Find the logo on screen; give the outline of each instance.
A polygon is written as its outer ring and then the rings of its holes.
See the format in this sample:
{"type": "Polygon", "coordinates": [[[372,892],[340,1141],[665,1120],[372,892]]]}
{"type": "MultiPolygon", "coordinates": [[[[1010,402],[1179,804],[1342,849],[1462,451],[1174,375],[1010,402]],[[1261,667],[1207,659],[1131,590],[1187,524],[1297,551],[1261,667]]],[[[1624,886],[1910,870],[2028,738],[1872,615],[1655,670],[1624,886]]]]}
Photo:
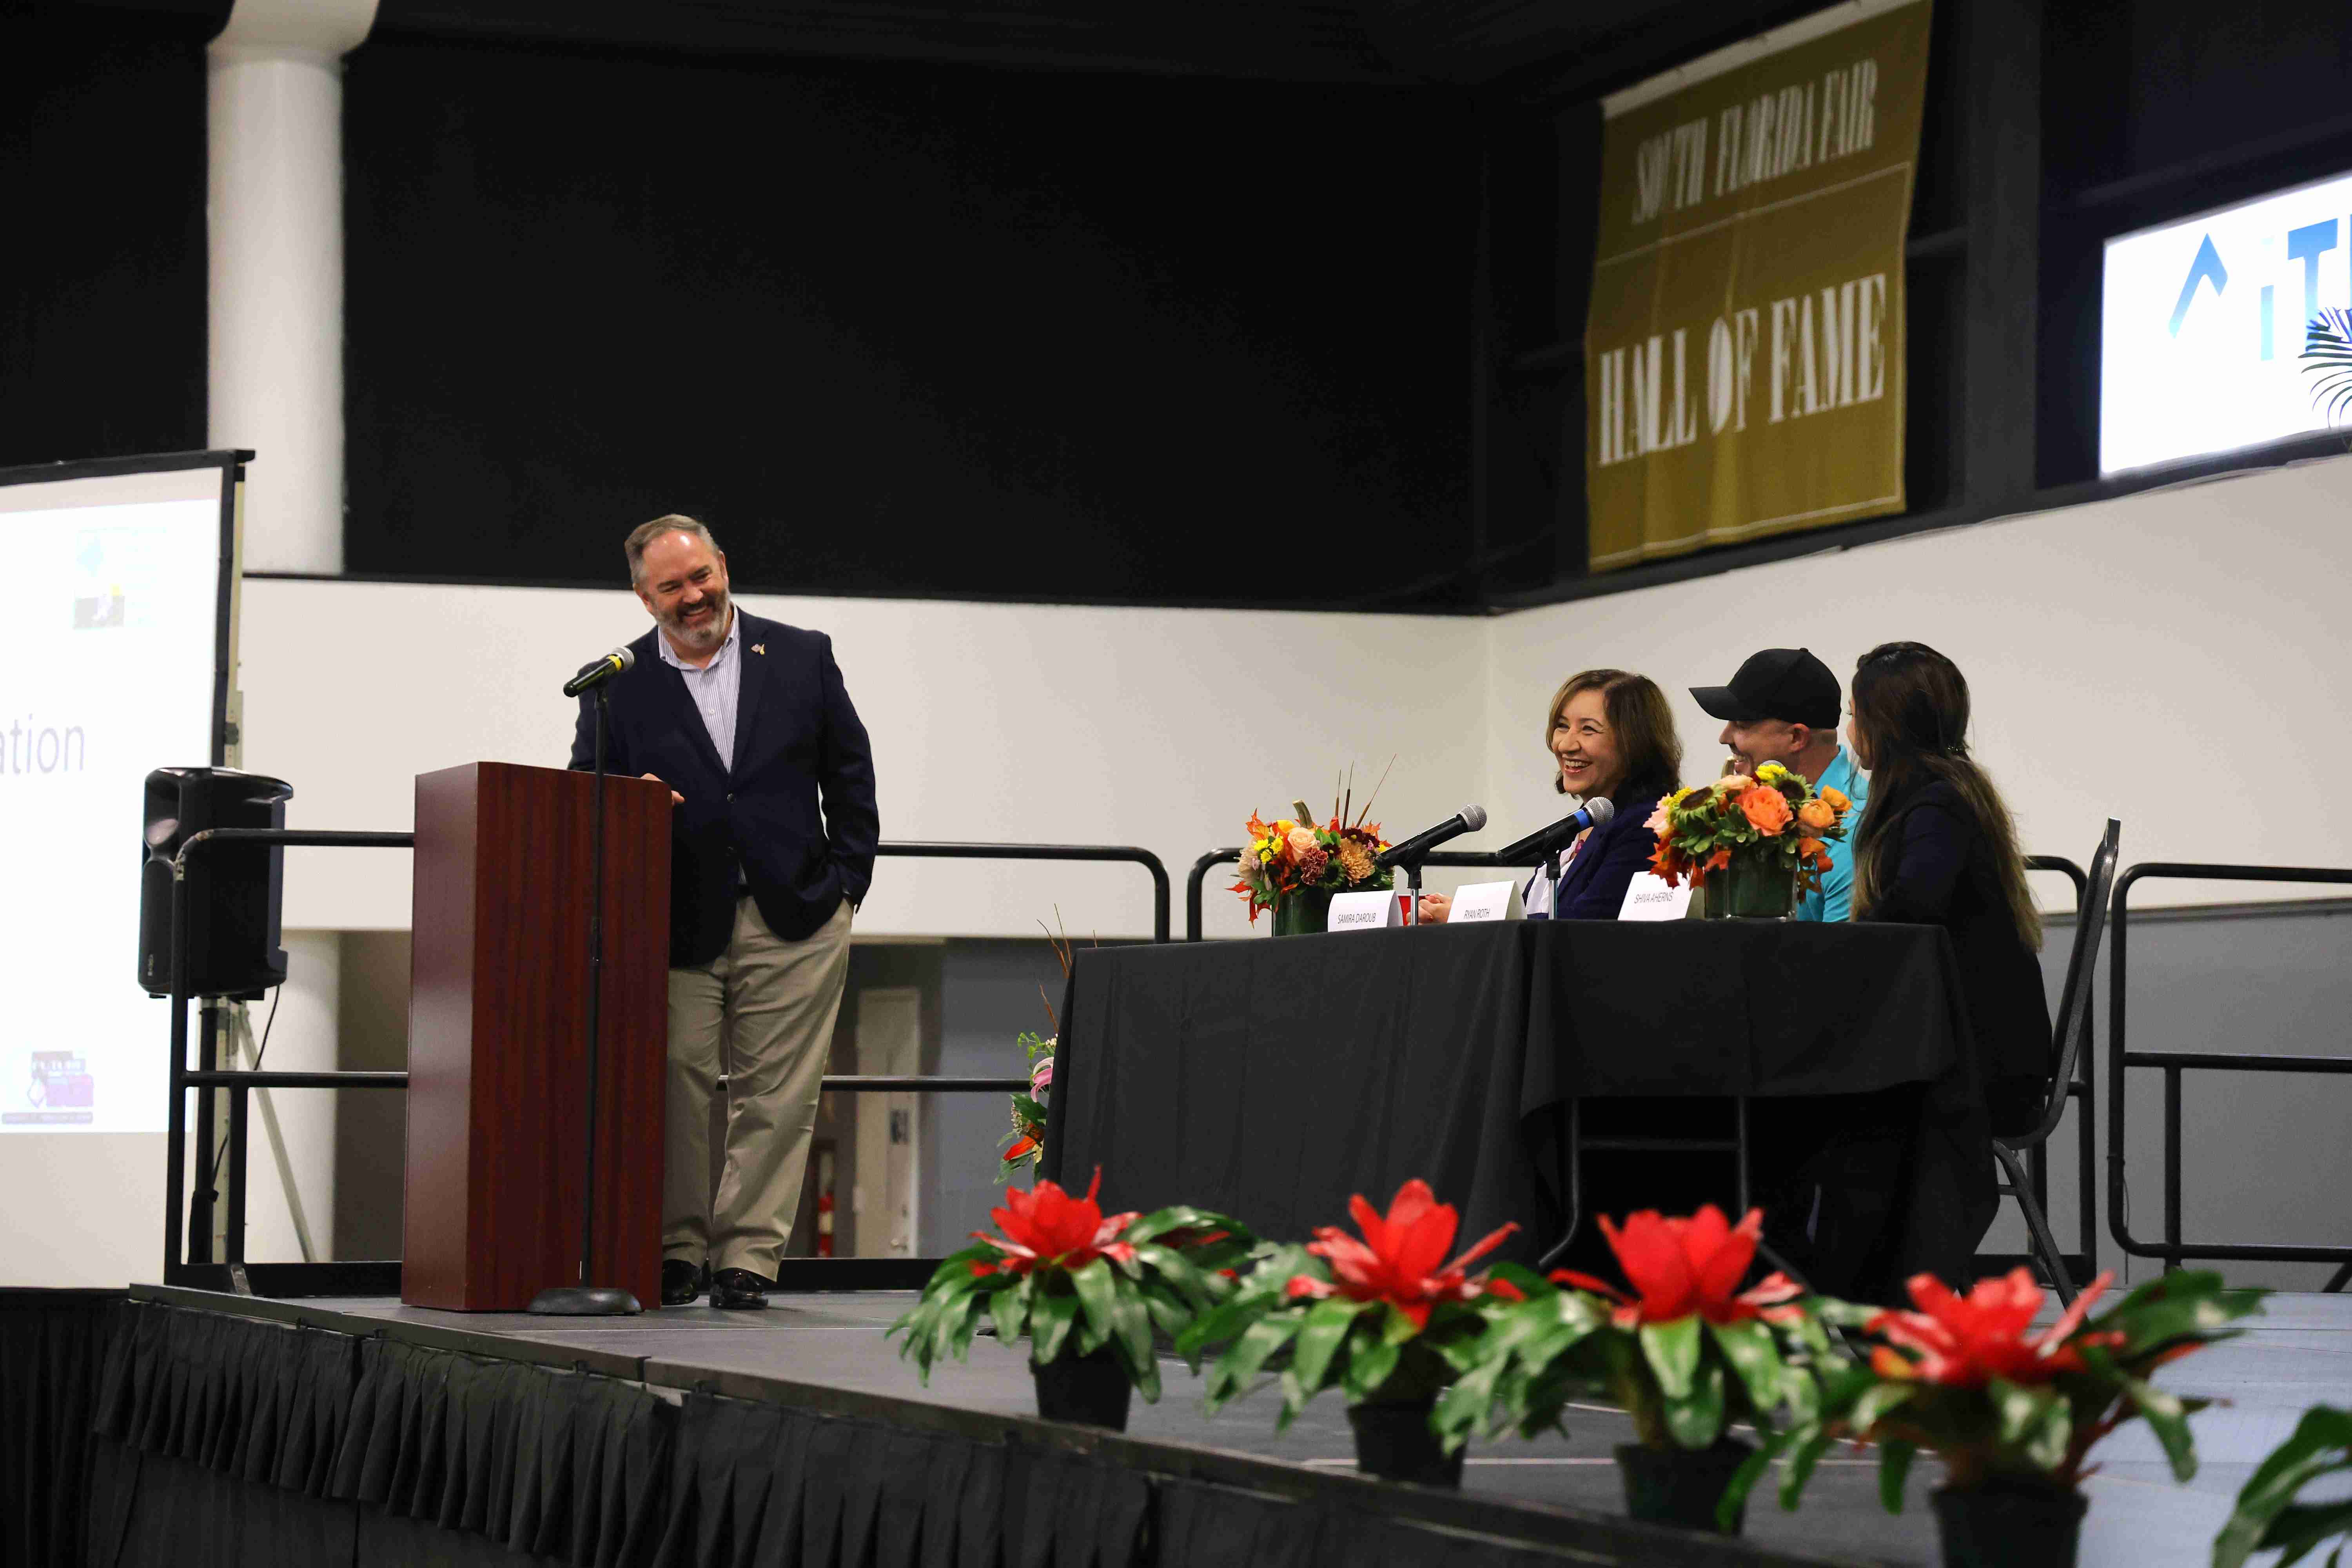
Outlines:
{"type": "Polygon", "coordinates": [[[74,559],[76,574],[71,626],[76,630],[113,628],[134,625],[133,606],[144,601],[138,590],[140,577],[154,571],[160,540],[158,530],[141,528],[87,528],[78,531],[74,559]]]}
{"type": "Polygon", "coordinates": [[[31,1051],[28,1079],[10,1096],[16,1103],[0,1113],[0,1121],[8,1124],[67,1124],[92,1122],[94,1116],[94,1079],[81,1053],[71,1050],[31,1051]]]}

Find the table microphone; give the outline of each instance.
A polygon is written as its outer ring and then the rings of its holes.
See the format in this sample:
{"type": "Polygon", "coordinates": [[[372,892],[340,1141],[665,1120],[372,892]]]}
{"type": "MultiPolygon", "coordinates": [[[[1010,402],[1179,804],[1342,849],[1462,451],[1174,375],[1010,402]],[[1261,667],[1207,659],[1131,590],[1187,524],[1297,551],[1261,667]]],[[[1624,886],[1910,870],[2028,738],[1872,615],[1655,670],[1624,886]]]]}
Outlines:
{"type": "Polygon", "coordinates": [[[1383,851],[1377,858],[1376,867],[1384,869],[1402,864],[1415,864],[1429,852],[1452,838],[1484,828],[1488,816],[1482,805],[1472,804],[1465,805],[1453,817],[1383,851]]]}
{"type": "Polygon", "coordinates": [[[563,694],[568,697],[575,697],[633,668],[635,661],[634,652],[628,646],[623,646],[583,667],[563,687],[563,694]]]}
{"type": "Polygon", "coordinates": [[[1612,802],[1606,797],[1595,797],[1569,816],[1501,850],[1496,858],[1505,865],[1522,864],[1543,858],[1549,853],[1555,853],[1563,842],[1578,833],[1604,825],[1616,815],[1612,802]]]}

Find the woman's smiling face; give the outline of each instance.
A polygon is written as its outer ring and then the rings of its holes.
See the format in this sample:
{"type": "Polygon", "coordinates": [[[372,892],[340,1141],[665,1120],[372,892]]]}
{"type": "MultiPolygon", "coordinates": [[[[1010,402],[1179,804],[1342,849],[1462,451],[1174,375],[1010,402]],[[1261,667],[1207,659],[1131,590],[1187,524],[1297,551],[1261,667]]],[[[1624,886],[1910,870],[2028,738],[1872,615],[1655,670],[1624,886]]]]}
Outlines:
{"type": "Polygon", "coordinates": [[[1559,781],[1567,793],[1586,798],[1613,795],[1623,775],[1623,762],[1615,735],[1606,718],[1604,692],[1590,688],[1574,693],[1555,715],[1550,744],[1557,762],[1559,781]]]}

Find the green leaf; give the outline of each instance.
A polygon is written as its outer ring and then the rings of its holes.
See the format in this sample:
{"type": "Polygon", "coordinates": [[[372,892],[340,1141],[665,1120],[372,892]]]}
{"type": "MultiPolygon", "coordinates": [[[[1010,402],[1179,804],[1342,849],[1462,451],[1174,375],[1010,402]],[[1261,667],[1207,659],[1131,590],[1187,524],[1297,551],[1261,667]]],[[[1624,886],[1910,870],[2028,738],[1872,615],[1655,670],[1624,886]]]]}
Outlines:
{"type": "Polygon", "coordinates": [[[1919,1392],[1920,1384],[1898,1380],[1874,1381],[1854,1400],[1845,1418],[1857,1435],[1867,1436],[1873,1427],[1890,1412],[1913,1399],[1919,1392]]]}
{"type": "Polygon", "coordinates": [[[1401,1345],[1422,1332],[1423,1327],[1391,1303],[1385,1303],[1380,1335],[1383,1342],[1392,1346],[1401,1345]]]}
{"type": "Polygon", "coordinates": [[[1032,1362],[1037,1364],[1048,1364],[1059,1356],[1080,1310],[1076,1296],[1039,1291],[1035,1292],[1031,1306],[1032,1362]]]}
{"type": "Polygon", "coordinates": [[[1155,1243],[1139,1245],[1135,1253],[1138,1264],[1161,1277],[1198,1306],[1205,1308],[1213,1302],[1213,1293],[1204,1276],[1176,1249],[1155,1243]]]}
{"type": "Polygon", "coordinates": [[[1483,1363],[1441,1391],[1433,1417],[1433,1426],[1442,1438],[1444,1451],[1450,1453],[1461,1446],[1472,1434],[1486,1435],[1496,1399],[1497,1384],[1511,1363],[1507,1359],[1499,1357],[1483,1363]]]}
{"type": "Polygon", "coordinates": [[[1705,1365],[1692,1380],[1686,1397],[1665,1400],[1666,1425],[1675,1441],[1683,1447],[1695,1449],[1711,1447],[1723,1434],[1725,1427],[1725,1370],[1718,1363],[1705,1365]]]}
{"type": "Polygon", "coordinates": [[[1207,1386],[1207,1407],[1212,1414],[1244,1388],[1259,1373],[1269,1356],[1291,1342],[1303,1324],[1303,1314],[1264,1318],[1251,1324],[1212,1368],[1207,1386]]]}
{"type": "Polygon", "coordinates": [[[1026,1291],[1017,1288],[1000,1289],[994,1293],[992,1301],[992,1317],[1000,1342],[1008,1345],[1016,1343],[1026,1331],[1028,1315],[1026,1291]]]}
{"type": "Polygon", "coordinates": [[[1231,1342],[1269,1310],[1268,1304],[1260,1300],[1239,1299],[1224,1302],[1195,1318],[1181,1332],[1175,1336],[1175,1349],[1197,1370],[1201,1352],[1213,1346],[1231,1342]]]}
{"type": "Polygon", "coordinates": [[[2331,1504],[2316,1505],[2294,1505],[2284,1510],[2264,1536],[2263,1545],[2284,1550],[2277,1568],[2286,1568],[2331,1537],[2352,1531],[2352,1500],[2331,1504]]]}
{"type": "Polygon", "coordinates": [[[1760,1419],[1768,1419],[1782,1400],[1786,1373],[1769,1330],[1759,1320],[1728,1324],[1706,1324],[1707,1331],[1740,1379],[1754,1411],[1760,1419]]]}
{"type": "Polygon", "coordinates": [[[2192,1436],[2187,1421],[2188,1412],[2179,1398],[2117,1368],[2105,1347],[2086,1345],[2081,1348],[2085,1363],[2095,1371],[2112,1376],[2121,1387],[2127,1401],[2147,1421],[2164,1448],[2176,1479],[2185,1482],[2195,1476],[2197,1466],[2192,1436]]]}
{"type": "Polygon", "coordinates": [[[1395,1370],[1402,1354],[1400,1345],[1382,1339],[1358,1345],[1352,1350],[1341,1385],[1352,1403],[1370,1397],[1395,1370]]]}
{"type": "Polygon", "coordinates": [[[1132,1382],[1149,1403],[1156,1403],[1161,1389],[1150,1314],[1139,1294],[1122,1293],[1114,1300],[1112,1313],[1115,1343],[1119,1345],[1132,1382]]]}
{"type": "Polygon", "coordinates": [[[1699,1319],[1696,1313],[1665,1324],[1643,1323],[1638,1331],[1641,1346],[1667,1401],[1688,1397],[1699,1361],[1701,1331],[1699,1319]]]}
{"type": "Polygon", "coordinates": [[[2021,1445],[2042,1425],[2050,1409],[2061,1402],[2061,1395],[2049,1389],[2032,1389],[2000,1379],[1992,1379],[1987,1387],[1998,1417],[1999,1441],[2007,1446],[2021,1445]]]}
{"type": "Polygon", "coordinates": [[[1813,1427],[1790,1435],[1790,1458],[1780,1486],[1780,1500],[1782,1510],[1792,1511],[1796,1509],[1802,1491],[1819,1460],[1836,1441],[1825,1427],[1813,1427]]]}
{"type": "Polygon", "coordinates": [[[1356,1302],[1339,1297],[1318,1302],[1307,1314],[1294,1349],[1290,1373],[1308,1395],[1325,1386],[1332,1358],[1358,1317],[1370,1303],[1356,1302]]]}
{"type": "Polygon", "coordinates": [[[1879,1489],[1882,1504],[1889,1514],[1900,1514],[1903,1509],[1906,1481],[1916,1450],[1915,1444],[1895,1438],[1880,1445],[1879,1489]]]}
{"type": "Polygon", "coordinates": [[[1109,1260],[1098,1257],[1069,1275],[1092,1342],[1097,1346],[1110,1340],[1115,1331],[1114,1319],[1118,1293],[1109,1260]]]}
{"type": "Polygon", "coordinates": [[[1717,1505],[1717,1521],[1718,1531],[1727,1535],[1735,1533],[1735,1525],[1754,1487],[1786,1445],[1786,1436],[1779,1432],[1761,1431],[1758,1449],[1747,1458],[1734,1474],[1717,1505]]]}
{"type": "Polygon", "coordinates": [[[2238,1568],[2252,1551],[2280,1544],[2265,1531],[2292,1504],[2300,1489],[2316,1477],[2352,1468],[2352,1412],[2321,1406],[2306,1411],[2291,1436],[2261,1462],[2238,1496],[2232,1514],[2215,1543],[2213,1568],[2238,1568]]]}

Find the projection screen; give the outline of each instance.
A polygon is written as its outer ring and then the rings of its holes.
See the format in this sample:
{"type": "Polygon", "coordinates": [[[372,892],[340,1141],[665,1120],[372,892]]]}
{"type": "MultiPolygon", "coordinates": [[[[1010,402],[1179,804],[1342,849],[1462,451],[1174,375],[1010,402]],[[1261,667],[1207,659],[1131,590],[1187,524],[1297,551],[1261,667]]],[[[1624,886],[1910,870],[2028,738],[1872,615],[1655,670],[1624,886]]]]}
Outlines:
{"type": "Polygon", "coordinates": [[[10,1246],[0,1249],[0,1285],[116,1286],[161,1274],[168,1005],[150,998],[136,982],[142,780],[152,767],[227,762],[236,585],[238,453],[194,453],[0,470],[0,541],[14,569],[13,610],[0,619],[0,952],[7,955],[9,1025],[0,1031],[0,1185],[10,1216],[10,1246]]]}

